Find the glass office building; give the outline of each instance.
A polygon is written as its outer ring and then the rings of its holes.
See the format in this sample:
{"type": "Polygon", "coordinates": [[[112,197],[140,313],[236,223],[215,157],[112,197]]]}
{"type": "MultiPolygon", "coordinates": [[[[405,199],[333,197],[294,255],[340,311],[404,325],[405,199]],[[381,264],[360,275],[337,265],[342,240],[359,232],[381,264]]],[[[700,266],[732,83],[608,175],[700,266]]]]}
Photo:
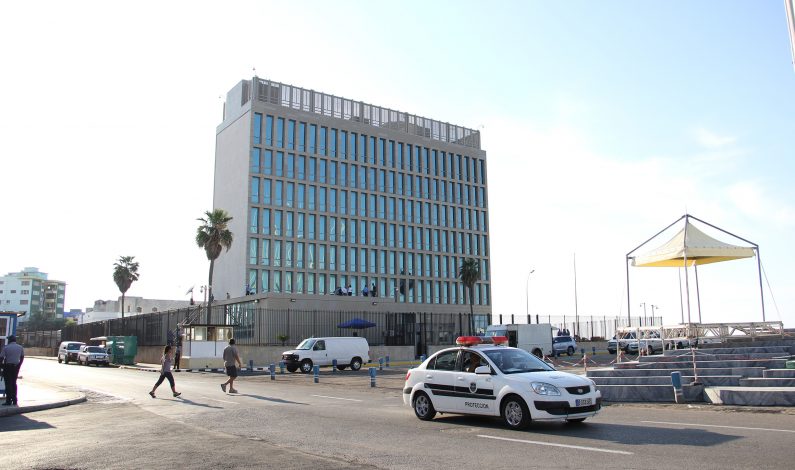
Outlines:
{"type": "Polygon", "coordinates": [[[364,286],[397,304],[423,304],[458,306],[469,304],[468,293],[456,274],[465,258],[477,259],[482,274],[473,294],[477,313],[491,313],[486,152],[481,149],[478,131],[323,93],[254,77],[240,82],[227,94],[223,122],[217,130],[214,207],[227,210],[234,218],[231,227],[235,237],[232,249],[216,261],[214,289],[216,299],[228,291],[235,297],[248,293],[322,295],[334,293],[338,287],[350,287],[360,297],[364,286]]]}

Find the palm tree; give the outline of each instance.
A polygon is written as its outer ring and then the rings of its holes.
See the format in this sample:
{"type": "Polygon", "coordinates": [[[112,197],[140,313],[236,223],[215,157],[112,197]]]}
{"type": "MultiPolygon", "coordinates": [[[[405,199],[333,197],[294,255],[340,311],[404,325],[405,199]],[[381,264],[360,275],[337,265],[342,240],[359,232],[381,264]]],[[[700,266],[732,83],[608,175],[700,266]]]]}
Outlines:
{"type": "Polygon", "coordinates": [[[210,313],[213,299],[212,288],[214,261],[220,256],[221,252],[224,247],[229,250],[233,241],[233,234],[228,228],[228,224],[233,219],[224,209],[214,209],[214,211],[205,211],[205,217],[196,219],[203,223],[197,230],[196,241],[197,245],[205,250],[207,258],[210,262],[208,285],[208,303],[207,324],[210,320],[210,313]]]}
{"type": "Polygon", "coordinates": [[[470,312],[470,332],[474,332],[473,301],[473,296],[475,283],[480,279],[480,269],[478,261],[473,258],[466,258],[458,269],[458,276],[465,286],[469,288],[470,312]]]}
{"type": "Polygon", "coordinates": [[[139,267],[139,263],[134,261],[134,256],[120,256],[119,260],[114,265],[113,279],[122,294],[121,310],[122,316],[122,323],[124,323],[125,314],[124,307],[126,293],[133,283],[139,279],[138,269],[139,267]]]}

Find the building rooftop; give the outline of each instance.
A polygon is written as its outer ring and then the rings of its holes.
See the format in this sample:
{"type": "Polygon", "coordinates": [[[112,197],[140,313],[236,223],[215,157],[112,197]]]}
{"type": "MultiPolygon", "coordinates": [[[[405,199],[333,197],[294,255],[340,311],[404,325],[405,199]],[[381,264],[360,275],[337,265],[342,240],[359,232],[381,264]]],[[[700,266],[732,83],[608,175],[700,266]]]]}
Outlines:
{"type": "Polygon", "coordinates": [[[263,79],[255,76],[252,80],[243,82],[242,105],[254,97],[259,101],[293,109],[365,124],[376,127],[394,130],[439,141],[480,149],[480,131],[434,120],[411,114],[307,89],[263,79]]]}

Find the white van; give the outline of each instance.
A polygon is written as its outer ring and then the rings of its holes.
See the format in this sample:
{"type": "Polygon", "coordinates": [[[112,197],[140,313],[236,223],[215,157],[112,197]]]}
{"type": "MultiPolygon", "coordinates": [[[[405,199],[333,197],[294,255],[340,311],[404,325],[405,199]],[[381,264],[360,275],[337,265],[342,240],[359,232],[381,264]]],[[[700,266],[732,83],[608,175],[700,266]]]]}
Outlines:
{"type": "Polygon", "coordinates": [[[333,361],[336,360],[338,370],[343,370],[348,367],[357,372],[362,365],[370,361],[369,345],[364,337],[325,337],[321,338],[309,338],[304,340],[293,350],[285,351],[281,356],[289,373],[300,369],[301,373],[308,373],[312,371],[314,365],[323,366],[333,365],[333,361]]]}

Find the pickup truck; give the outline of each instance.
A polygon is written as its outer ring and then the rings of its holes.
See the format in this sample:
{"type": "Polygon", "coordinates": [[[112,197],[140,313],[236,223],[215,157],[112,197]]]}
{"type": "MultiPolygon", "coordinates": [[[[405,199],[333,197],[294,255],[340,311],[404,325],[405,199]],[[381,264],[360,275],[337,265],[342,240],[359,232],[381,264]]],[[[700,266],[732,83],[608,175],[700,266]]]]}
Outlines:
{"type": "Polygon", "coordinates": [[[615,354],[619,348],[628,354],[637,354],[639,349],[643,350],[645,354],[652,355],[663,351],[664,347],[663,342],[659,336],[659,330],[646,327],[638,329],[620,329],[614,337],[608,341],[607,349],[610,354],[615,354]],[[638,333],[640,333],[640,339],[638,339],[638,333]]]}

